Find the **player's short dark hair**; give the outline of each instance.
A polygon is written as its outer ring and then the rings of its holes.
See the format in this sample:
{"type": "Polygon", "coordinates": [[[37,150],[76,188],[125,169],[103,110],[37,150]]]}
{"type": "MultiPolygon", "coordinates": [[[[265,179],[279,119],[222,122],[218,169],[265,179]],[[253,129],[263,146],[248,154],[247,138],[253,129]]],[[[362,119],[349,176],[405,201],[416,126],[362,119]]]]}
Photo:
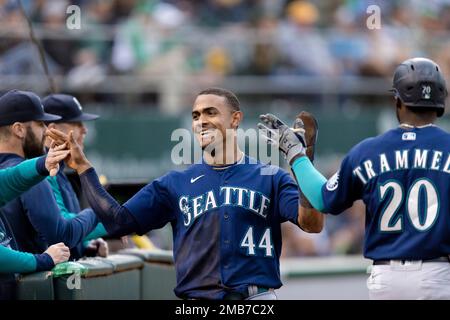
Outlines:
{"type": "Polygon", "coordinates": [[[197,96],[203,95],[207,95],[209,94],[218,96],[223,97],[226,99],[227,103],[231,108],[234,111],[240,111],[240,103],[238,99],[234,93],[228,90],[222,88],[212,87],[201,91],[197,96]]]}
{"type": "Polygon", "coordinates": [[[0,142],[4,142],[5,141],[11,136],[11,126],[9,125],[5,125],[7,126],[0,126],[0,142]]]}

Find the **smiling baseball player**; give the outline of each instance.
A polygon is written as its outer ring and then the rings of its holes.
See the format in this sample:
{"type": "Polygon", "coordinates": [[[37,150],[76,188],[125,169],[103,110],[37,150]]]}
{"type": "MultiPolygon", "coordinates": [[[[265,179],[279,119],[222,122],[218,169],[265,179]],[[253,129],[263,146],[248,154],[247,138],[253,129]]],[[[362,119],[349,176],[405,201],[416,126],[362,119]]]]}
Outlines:
{"type": "MultiPolygon", "coordinates": [[[[173,229],[174,253],[177,281],[175,292],[178,297],[189,299],[277,299],[274,290],[281,286],[279,260],[281,252],[281,223],[289,221],[309,232],[320,232],[323,226],[323,215],[312,208],[306,208],[299,204],[299,189],[292,177],[282,169],[266,165],[248,157],[238,148],[236,131],[243,117],[238,101],[234,94],[224,89],[212,88],[201,92],[196,98],[192,111],[192,129],[204,152],[203,162],[192,166],[181,172],[172,171],[148,184],[131,199],[122,206],[109,196],[99,183],[95,172],[72,138],[69,142],[72,147],[71,161],[67,164],[77,170],[90,204],[110,234],[123,235],[135,232],[142,234],[170,223],[173,229]],[[261,174],[270,172],[274,174],[261,174]]],[[[293,160],[294,152],[287,156],[288,161],[293,160]]],[[[304,140],[303,131],[299,131],[299,139],[304,140]]],[[[302,144],[298,149],[305,149],[302,144]]]]}

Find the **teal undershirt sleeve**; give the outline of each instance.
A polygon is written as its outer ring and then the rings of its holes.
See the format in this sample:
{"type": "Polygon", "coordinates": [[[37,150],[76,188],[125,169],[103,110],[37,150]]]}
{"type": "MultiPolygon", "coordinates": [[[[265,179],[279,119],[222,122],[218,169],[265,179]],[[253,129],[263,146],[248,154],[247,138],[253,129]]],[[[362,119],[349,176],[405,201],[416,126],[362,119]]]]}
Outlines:
{"type": "Polygon", "coordinates": [[[109,235],[108,234],[102,223],[98,223],[93,231],[86,236],[86,237],[82,240],[87,241],[103,237],[107,235],[109,235]]]}
{"type": "Polygon", "coordinates": [[[22,252],[16,251],[0,245],[0,273],[23,273],[34,272],[36,269],[36,259],[33,254],[22,252]]]}
{"type": "Polygon", "coordinates": [[[322,195],[322,186],[326,183],[326,179],[320,172],[315,169],[313,165],[308,158],[305,156],[295,160],[292,166],[292,169],[295,175],[297,182],[301,189],[304,194],[314,208],[319,211],[324,211],[324,203],[322,195]]]}
{"type": "Polygon", "coordinates": [[[61,214],[65,219],[69,219],[74,217],[75,215],[76,214],[71,214],[65,206],[63,198],[60,190],[59,187],[56,176],[50,176],[46,178],[48,179],[47,180],[51,186],[57,204],[61,214]]]}
{"type": "Polygon", "coordinates": [[[43,180],[45,176],[39,174],[37,167],[37,162],[38,158],[33,158],[35,159],[26,160],[22,162],[16,166],[0,170],[0,184],[1,188],[0,197],[0,206],[2,206],[22,193],[26,191],[31,187],[43,180]]]}

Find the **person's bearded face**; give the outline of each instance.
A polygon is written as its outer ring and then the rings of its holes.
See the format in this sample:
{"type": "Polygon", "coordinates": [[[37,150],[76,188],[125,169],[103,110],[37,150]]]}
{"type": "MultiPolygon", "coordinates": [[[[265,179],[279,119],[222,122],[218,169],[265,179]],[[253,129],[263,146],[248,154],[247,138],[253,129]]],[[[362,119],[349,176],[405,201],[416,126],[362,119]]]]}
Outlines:
{"type": "Polygon", "coordinates": [[[28,159],[41,156],[45,154],[44,146],[45,138],[44,131],[46,126],[42,123],[35,126],[31,125],[27,127],[27,133],[24,140],[22,145],[25,157],[28,159]]]}

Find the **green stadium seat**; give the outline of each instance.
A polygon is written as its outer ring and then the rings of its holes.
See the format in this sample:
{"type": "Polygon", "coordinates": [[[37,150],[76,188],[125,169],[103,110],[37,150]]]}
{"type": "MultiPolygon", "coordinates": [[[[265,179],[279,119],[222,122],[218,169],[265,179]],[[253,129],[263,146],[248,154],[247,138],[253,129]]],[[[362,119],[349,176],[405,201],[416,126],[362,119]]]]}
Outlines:
{"type": "Polygon", "coordinates": [[[115,255],[110,255],[104,260],[112,265],[114,273],[110,277],[118,291],[113,299],[130,300],[139,300],[141,297],[141,268],[145,265],[141,258],[129,255],[113,254],[115,255]]]}
{"type": "Polygon", "coordinates": [[[109,278],[113,273],[113,267],[111,264],[96,258],[89,258],[76,261],[81,266],[79,271],[75,270],[73,273],[65,274],[58,276],[54,275],[54,284],[55,300],[94,300],[113,299],[111,297],[114,293],[111,289],[111,282],[109,278]]]}
{"type": "Polygon", "coordinates": [[[83,272],[77,272],[59,277],[55,277],[54,283],[55,293],[55,299],[61,300],[139,300],[141,289],[140,269],[143,265],[142,260],[134,256],[118,255],[111,255],[107,258],[98,258],[100,257],[82,259],[76,262],[87,269],[83,272]]]}
{"type": "Polygon", "coordinates": [[[54,300],[54,290],[53,285],[52,272],[48,271],[43,271],[25,275],[20,275],[17,284],[16,295],[16,299],[21,300],[54,300]]]}
{"type": "Polygon", "coordinates": [[[129,249],[119,250],[119,254],[136,256],[140,258],[145,262],[141,272],[141,299],[146,300],[169,300],[178,299],[175,295],[173,291],[176,285],[176,276],[173,261],[173,256],[172,251],[159,250],[129,249]]]}

